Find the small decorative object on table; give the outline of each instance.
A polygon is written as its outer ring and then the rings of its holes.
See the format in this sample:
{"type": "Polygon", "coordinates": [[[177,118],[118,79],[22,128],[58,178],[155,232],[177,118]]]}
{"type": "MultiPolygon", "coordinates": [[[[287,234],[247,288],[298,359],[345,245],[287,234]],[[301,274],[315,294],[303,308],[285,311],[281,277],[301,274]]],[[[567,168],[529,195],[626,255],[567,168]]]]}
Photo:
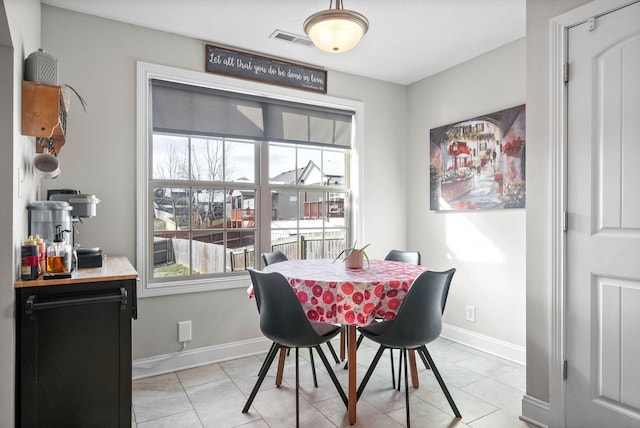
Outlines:
{"type": "Polygon", "coordinates": [[[337,260],[343,256],[343,260],[347,268],[352,269],[362,269],[364,264],[364,259],[368,260],[367,261],[367,265],[369,266],[369,259],[367,254],[365,250],[370,244],[365,245],[361,248],[356,248],[357,241],[355,241],[351,247],[343,250],[339,254],[334,261],[337,260]]]}

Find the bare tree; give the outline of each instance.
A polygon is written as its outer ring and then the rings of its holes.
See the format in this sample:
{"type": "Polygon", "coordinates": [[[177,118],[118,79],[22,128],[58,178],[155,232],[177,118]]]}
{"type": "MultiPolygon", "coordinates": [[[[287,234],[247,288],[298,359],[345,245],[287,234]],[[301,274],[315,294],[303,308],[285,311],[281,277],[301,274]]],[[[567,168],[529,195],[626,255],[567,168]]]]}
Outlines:
{"type": "Polygon", "coordinates": [[[154,141],[154,177],[158,179],[174,179],[179,178],[186,179],[189,177],[188,164],[188,149],[187,145],[181,142],[174,142],[170,141],[161,143],[154,141]],[[164,150],[155,150],[156,145],[164,148],[164,150]]]}
{"type": "Polygon", "coordinates": [[[192,179],[199,181],[221,181],[223,174],[223,141],[215,139],[194,139],[192,143],[192,179]]]}

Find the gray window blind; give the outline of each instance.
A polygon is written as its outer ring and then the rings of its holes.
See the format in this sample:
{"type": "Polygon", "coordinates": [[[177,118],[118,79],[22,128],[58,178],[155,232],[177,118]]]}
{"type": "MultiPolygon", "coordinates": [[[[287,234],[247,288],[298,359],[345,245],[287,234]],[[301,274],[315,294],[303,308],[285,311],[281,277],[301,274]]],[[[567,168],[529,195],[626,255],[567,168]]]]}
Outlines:
{"type": "Polygon", "coordinates": [[[325,145],[351,146],[353,112],[228,92],[196,86],[153,79],[152,84],[152,111],[154,132],[162,132],[195,135],[242,138],[279,142],[325,145]]]}

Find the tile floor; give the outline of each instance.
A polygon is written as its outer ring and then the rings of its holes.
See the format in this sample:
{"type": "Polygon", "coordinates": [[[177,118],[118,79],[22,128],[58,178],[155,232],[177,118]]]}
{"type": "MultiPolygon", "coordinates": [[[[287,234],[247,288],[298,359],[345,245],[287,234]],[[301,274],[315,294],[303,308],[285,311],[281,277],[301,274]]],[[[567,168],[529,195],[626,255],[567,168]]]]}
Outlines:
{"type": "MultiPolygon", "coordinates": [[[[255,428],[295,426],[295,359],[292,351],[286,362],[283,384],[277,389],[274,384],[276,362],[271,368],[248,413],[240,413],[257,378],[257,373],[265,354],[237,359],[133,381],[133,427],[141,428],[158,427],[176,428],[197,427],[236,427],[255,428]]],[[[459,420],[455,418],[432,373],[418,360],[420,387],[416,389],[410,387],[411,421],[413,427],[451,428],[456,427],[493,428],[531,427],[518,418],[525,389],[525,367],[444,339],[440,338],[428,347],[463,417],[459,420]]],[[[300,426],[305,427],[350,427],[345,407],[324,369],[319,358],[315,358],[319,387],[314,389],[307,350],[300,350],[300,426]]],[[[391,384],[389,353],[385,352],[357,405],[358,419],[354,427],[405,427],[404,383],[400,392],[393,390],[391,384]]],[[[358,352],[358,384],[376,351],[375,344],[364,341],[358,352]]],[[[347,371],[336,364],[334,369],[345,391],[347,382],[347,371]]]]}

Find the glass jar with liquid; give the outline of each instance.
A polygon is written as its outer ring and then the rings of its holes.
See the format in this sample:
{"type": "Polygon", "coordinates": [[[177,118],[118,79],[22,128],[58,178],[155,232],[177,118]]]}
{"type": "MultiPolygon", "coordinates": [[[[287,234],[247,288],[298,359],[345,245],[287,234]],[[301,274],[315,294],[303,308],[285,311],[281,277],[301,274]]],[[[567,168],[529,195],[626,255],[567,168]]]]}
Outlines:
{"type": "Polygon", "coordinates": [[[36,241],[30,235],[21,248],[21,280],[33,280],[38,278],[38,247],[36,241]]]}
{"type": "Polygon", "coordinates": [[[71,263],[72,259],[71,246],[67,244],[64,238],[64,233],[70,233],[70,230],[61,230],[61,226],[57,225],[54,240],[47,249],[46,260],[46,274],[51,275],[70,275],[71,271],[71,263]]]}

